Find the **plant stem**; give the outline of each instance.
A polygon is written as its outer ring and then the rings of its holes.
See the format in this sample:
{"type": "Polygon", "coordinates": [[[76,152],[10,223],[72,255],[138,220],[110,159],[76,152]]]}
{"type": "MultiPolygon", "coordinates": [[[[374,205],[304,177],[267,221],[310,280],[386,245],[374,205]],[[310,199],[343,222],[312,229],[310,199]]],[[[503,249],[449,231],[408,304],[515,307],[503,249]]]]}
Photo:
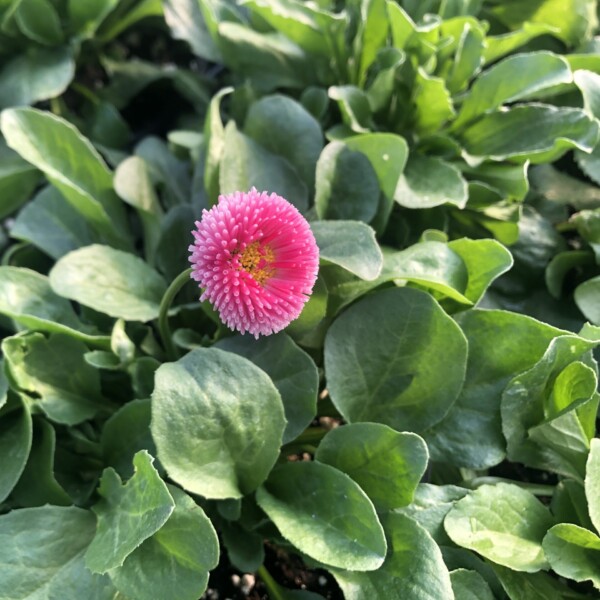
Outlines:
{"type": "Polygon", "coordinates": [[[284,600],[284,597],[281,592],[279,586],[272,577],[264,565],[260,565],[257,571],[258,576],[260,577],[268,591],[268,595],[271,600],[284,600]]]}
{"type": "Polygon", "coordinates": [[[190,279],[192,268],[188,268],[181,273],[175,278],[166,291],[162,299],[159,310],[158,325],[160,336],[168,359],[173,361],[178,359],[176,348],[173,343],[168,321],[168,312],[172,302],[177,294],[190,279]]]}

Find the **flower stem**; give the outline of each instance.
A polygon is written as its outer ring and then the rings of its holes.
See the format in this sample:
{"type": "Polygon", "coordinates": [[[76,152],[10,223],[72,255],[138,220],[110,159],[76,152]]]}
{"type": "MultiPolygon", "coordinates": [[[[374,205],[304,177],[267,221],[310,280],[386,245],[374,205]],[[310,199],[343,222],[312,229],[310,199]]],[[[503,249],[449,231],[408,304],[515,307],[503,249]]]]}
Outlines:
{"type": "Polygon", "coordinates": [[[258,576],[260,577],[268,591],[268,597],[272,600],[284,600],[284,596],[282,594],[279,586],[272,577],[264,565],[260,565],[257,571],[258,576]]]}
{"type": "Polygon", "coordinates": [[[168,312],[172,302],[177,294],[190,279],[192,268],[188,268],[178,275],[172,282],[164,294],[159,308],[158,327],[163,346],[166,352],[168,359],[173,361],[178,359],[176,348],[173,343],[168,321],[168,312]]]}

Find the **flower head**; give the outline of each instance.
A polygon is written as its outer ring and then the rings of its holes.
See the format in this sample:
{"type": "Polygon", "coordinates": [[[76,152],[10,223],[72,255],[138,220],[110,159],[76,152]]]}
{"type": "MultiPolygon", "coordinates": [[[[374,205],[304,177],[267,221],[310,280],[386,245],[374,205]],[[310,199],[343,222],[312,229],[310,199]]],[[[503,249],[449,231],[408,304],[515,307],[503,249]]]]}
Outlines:
{"type": "Polygon", "coordinates": [[[315,239],[307,222],[293,205],[277,194],[259,193],[254,188],[247,193],[237,192],[219,197],[219,202],[208,211],[204,210],[201,221],[196,222],[195,241],[189,248],[193,267],[192,276],[204,290],[199,300],[209,300],[226,325],[243,333],[247,331],[256,337],[278,332],[299,316],[311,292],[317,276],[319,256],[315,239]]]}

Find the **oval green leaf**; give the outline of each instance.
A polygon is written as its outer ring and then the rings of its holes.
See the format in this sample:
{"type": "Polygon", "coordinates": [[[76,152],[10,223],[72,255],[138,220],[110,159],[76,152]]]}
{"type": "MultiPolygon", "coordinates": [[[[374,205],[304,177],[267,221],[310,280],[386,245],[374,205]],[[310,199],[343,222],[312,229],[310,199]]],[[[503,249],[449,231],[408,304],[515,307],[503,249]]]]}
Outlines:
{"type": "Polygon", "coordinates": [[[384,533],[371,502],[361,488],[349,477],[333,467],[315,462],[290,462],[274,469],[265,484],[258,489],[256,496],[259,505],[273,521],[283,536],[301,551],[322,563],[343,569],[366,571],[378,569],[384,561],[386,550],[384,533]]]}
{"type": "Polygon", "coordinates": [[[139,257],[107,246],[93,245],[69,253],[59,260],[50,272],[50,284],[55,292],[62,297],[71,299],[110,316],[135,321],[150,321],[158,316],[160,303],[167,286],[160,275],[139,257]]]}
{"type": "Polygon", "coordinates": [[[529,492],[516,485],[500,483],[495,485],[484,485],[456,503],[445,519],[445,528],[449,536],[457,545],[477,552],[493,562],[515,570],[532,573],[549,567],[542,549],[542,541],[546,533],[554,523],[551,515],[547,508],[529,492]]]}
{"type": "Polygon", "coordinates": [[[251,492],[266,479],[278,456],[285,424],[284,411],[279,393],[270,378],[250,361],[231,353],[212,348],[195,350],[176,362],[162,365],[156,372],[154,393],[152,399],[152,434],[157,447],[158,457],[171,477],[189,491],[212,499],[238,498],[251,492]]]}
{"type": "Polygon", "coordinates": [[[368,421],[384,423],[398,430],[420,431],[441,420],[457,397],[463,383],[467,357],[467,342],[456,323],[448,317],[431,296],[421,291],[409,288],[398,288],[380,291],[356,303],[339,317],[329,329],[325,342],[325,371],[329,392],[336,407],[349,422],[368,421]]]}
{"type": "Polygon", "coordinates": [[[366,492],[378,511],[385,511],[408,505],[412,502],[416,488],[426,469],[428,460],[428,452],[426,444],[418,435],[410,433],[399,433],[384,425],[375,423],[356,423],[333,429],[321,440],[314,459],[334,467],[350,476],[366,492]]]}

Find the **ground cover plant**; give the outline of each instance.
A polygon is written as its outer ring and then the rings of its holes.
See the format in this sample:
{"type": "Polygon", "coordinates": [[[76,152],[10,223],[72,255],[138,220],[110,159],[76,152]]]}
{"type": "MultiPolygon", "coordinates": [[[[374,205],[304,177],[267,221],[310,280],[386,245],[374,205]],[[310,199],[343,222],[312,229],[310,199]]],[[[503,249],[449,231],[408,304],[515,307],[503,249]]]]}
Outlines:
{"type": "Polygon", "coordinates": [[[461,600],[550,600],[600,597],[600,461],[597,348],[600,343],[600,50],[597,3],[592,0],[316,0],[0,0],[0,166],[2,367],[0,371],[0,599],[191,600],[210,598],[461,600]]]}

